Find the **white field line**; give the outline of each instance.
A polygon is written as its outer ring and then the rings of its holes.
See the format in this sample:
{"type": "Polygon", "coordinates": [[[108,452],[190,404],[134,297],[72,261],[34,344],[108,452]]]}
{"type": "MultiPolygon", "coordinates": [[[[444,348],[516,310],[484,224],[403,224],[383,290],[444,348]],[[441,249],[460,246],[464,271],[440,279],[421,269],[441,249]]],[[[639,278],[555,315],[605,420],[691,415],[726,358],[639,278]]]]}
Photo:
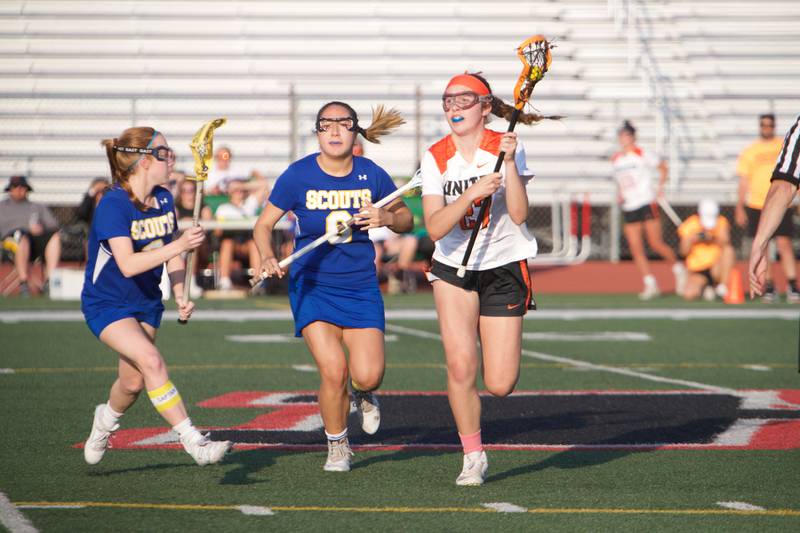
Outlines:
{"type": "Polygon", "coordinates": [[[485,503],[481,504],[483,508],[493,509],[501,513],[527,513],[527,508],[519,506],[506,502],[493,502],[491,503],[485,503]]]}
{"type": "Polygon", "coordinates": [[[765,511],[766,509],[760,506],[750,504],[745,502],[731,501],[725,502],[717,502],[717,505],[724,508],[740,511],[765,511]]]}
{"type": "MultiPolygon", "coordinates": [[[[526,314],[525,320],[594,320],[667,319],[678,320],[701,319],[771,319],[796,320],[800,319],[800,309],[731,309],[727,308],[713,309],[632,309],[572,309],[540,310],[526,314]]],[[[293,320],[290,310],[199,310],[192,317],[191,322],[213,321],[236,322],[282,320],[293,320]]],[[[72,310],[63,311],[0,311],[0,322],[5,323],[32,322],[81,322],[85,319],[80,311],[72,310]]],[[[385,314],[388,320],[432,320],[437,318],[435,310],[431,308],[415,309],[387,310],[385,314]]],[[[164,319],[169,320],[177,319],[177,312],[171,310],[164,313],[164,319]]]]}
{"type": "Polygon", "coordinates": [[[15,372],[16,371],[12,368],[0,368],[0,374],[14,374],[15,372]]]}
{"type": "Polygon", "coordinates": [[[771,371],[771,368],[767,366],[755,364],[751,364],[749,365],[742,365],[741,367],[745,369],[756,371],[771,371]]]}
{"type": "Polygon", "coordinates": [[[738,419],[727,429],[714,438],[713,444],[721,446],[747,446],[752,440],[755,435],[762,427],[770,422],[770,420],[764,419],[738,419]]]}
{"type": "Polygon", "coordinates": [[[0,523],[12,533],[38,533],[38,530],[32,524],[17,508],[7,497],[4,492],[0,492],[0,523]]]}
{"type": "Polygon", "coordinates": [[[576,341],[580,342],[593,341],[651,341],[652,337],[648,334],[644,332],[612,331],[602,331],[598,332],[575,332],[571,333],[557,332],[523,332],[522,336],[524,340],[533,341],[576,341]]]}
{"type": "Polygon", "coordinates": [[[237,507],[242,513],[246,515],[259,516],[270,516],[275,514],[269,507],[246,505],[241,505],[237,507]]]}
{"type": "MultiPolygon", "coordinates": [[[[658,376],[622,367],[612,367],[571,358],[552,355],[532,350],[522,349],[522,355],[536,359],[568,365],[583,369],[612,373],[656,382],[721,393],[738,397],[745,397],[743,393],[730,388],[717,386],[693,381],[658,376]]],[[[402,334],[406,334],[423,338],[441,340],[441,335],[408,327],[386,324],[387,330],[402,334]]]]}
{"type": "MultiPolygon", "coordinates": [[[[304,341],[300,338],[296,338],[293,334],[244,334],[240,335],[226,335],[224,339],[230,342],[245,343],[300,343],[304,341]]],[[[386,335],[384,339],[387,342],[397,342],[397,335],[386,335]]]]}

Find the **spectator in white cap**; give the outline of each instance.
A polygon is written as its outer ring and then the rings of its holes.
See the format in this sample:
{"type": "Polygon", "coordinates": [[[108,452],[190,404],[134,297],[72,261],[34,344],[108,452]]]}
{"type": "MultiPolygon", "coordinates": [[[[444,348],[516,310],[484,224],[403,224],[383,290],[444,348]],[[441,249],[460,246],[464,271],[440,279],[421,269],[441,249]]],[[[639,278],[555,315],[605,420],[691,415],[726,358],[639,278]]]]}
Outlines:
{"type": "Polygon", "coordinates": [[[681,254],[686,257],[686,265],[689,275],[685,289],[682,295],[686,300],[694,300],[702,296],[707,300],[713,300],[718,296],[722,298],[727,294],[728,288],[726,283],[735,260],[735,253],[730,241],[730,225],[727,219],[720,214],[718,202],[708,199],[702,199],[698,205],[698,213],[689,217],[678,229],[681,254]]]}

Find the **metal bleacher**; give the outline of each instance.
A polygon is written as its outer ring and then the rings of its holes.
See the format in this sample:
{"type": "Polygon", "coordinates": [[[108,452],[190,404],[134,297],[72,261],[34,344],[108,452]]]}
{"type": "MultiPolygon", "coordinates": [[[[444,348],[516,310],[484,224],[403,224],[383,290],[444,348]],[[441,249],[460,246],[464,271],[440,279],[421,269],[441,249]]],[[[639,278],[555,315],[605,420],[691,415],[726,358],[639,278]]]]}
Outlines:
{"type": "MultiPolygon", "coordinates": [[[[737,153],[756,136],[756,114],[774,110],[780,131],[798,112],[800,3],[792,0],[766,0],[757,4],[716,0],[681,1],[565,0],[530,2],[359,0],[338,1],[82,1],[3,0],[0,9],[0,177],[23,172],[32,178],[36,200],[54,204],[76,204],[92,177],[108,173],[99,141],[133,125],[152,125],[164,132],[178,153],[178,168],[192,168],[188,142],[201,123],[220,115],[230,121],[217,133],[216,142],[230,146],[238,163],[256,167],[274,178],[291,160],[316,148],[311,129],[318,105],[335,98],[349,101],[368,122],[370,107],[381,102],[403,111],[409,122],[380,145],[367,145],[367,154],[397,176],[409,175],[415,168],[420,149],[447,132],[438,98],[445,82],[453,74],[467,69],[484,71],[497,94],[508,101],[520,67],[513,48],[528,35],[541,32],[557,42],[552,69],[534,93],[534,106],[544,113],[566,115],[565,120],[518,128],[538,177],[531,190],[546,200],[550,191],[592,191],[599,198],[612,199],[608,157],[614,149],[615,129],[624,117],[636,122],[643,145],[657,147],[672,165],[672,195],[689,200],[701,192],[711,191],[723,201],[735,194],[734,164],[737,153]]],[[[505,130],[505,123],[497,118],[491,126],[505,130]]]]}

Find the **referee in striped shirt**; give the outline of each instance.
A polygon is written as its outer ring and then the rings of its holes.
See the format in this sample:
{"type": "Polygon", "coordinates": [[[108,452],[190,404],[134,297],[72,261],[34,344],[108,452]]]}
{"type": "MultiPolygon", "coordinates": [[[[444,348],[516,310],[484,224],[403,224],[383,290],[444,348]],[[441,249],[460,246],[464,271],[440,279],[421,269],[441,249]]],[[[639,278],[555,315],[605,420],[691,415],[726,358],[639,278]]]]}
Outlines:
{"type": "Polygon", "coordinates": [[[800,114],[787,133],[771,179],[771,184],[761,214],[759,225],[754,239],[750,257],[749,268],[750,296],[762,295],[765,284],[767,264],[766,257],[766,250],[769,241],[778,226],[797,191],[800,186],[800,114]]]}

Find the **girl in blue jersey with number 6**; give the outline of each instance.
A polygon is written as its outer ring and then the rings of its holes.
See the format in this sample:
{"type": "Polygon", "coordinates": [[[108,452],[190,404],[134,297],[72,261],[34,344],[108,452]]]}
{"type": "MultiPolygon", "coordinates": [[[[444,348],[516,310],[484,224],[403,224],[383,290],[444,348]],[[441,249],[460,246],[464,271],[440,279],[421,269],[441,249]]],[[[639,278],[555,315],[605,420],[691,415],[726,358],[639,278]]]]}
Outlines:
{"type": "Polygon", "coordinates": [[[273,252],[271,237],[273,227],[288,210],[294,212],[297,222],[295,249],[300,249],[353,216],[357,219],[356,226],[333,241],[322,245],[292,263],[289,274],[289,296],[295,323],[295,336],[303,337],[317,365],[320,375],[319,404],[328,444],[328,457],[324,467],[325,471],[349,471],[351,452],[347,438],[348,394],[348,377],[363,430],[370,435],[376,432],[380,421],[379,405],[373,391],[379,387],[384,374],[384,310],[374,263],[374,249],[366,230],[386,226],[400,234],[413,228],[412,214],[400,198],[381,209],[371,205],[396,190],[390,176],[370,159],[352,155],[357,134],[372,142],[404,123],[398,112],[377,107],[369,129],[360,128],[356,112],[346,103],[330,102],[318,110],[315,129],[321,151],[296,161],[277,179],[267,205],[254,227],[254,239],[261,255],[262,270],[267,277],[284,275],[273,252]],[[349,351],[349,365],[343,348],[349,351]]]}
{"type": "Polygon", "coordinates": [[[84,457],[88,464],[98,464],[106,451],[110,435],[119,428],[119,420],[145,388],[154,407],[178,434],[185,450],[201,465],[219,462],[232,443],[211,441],[193,426],[180,395],[168,376],[166,365],[154,342],[164,308],[159,285],[162,275],[162,266],[165,262],[181,317],[188,320],[194,308],[193,303],[182,300],[185,265],[180,254],[199,247],[206,236],[202,227],[191,228],[176,238],[176,217],[172,195],[164,186],[174,165],[175,157],[164,136],[150,127],[136,127],[125,130],[120,137],[103,141],[109,161],[113,183],[96,208],[89,235],[89,255],[81,299],[83,312],[90,330],[119,356],[118,376],[111,388],[108,403],[96,406],[91,433],[84,446],[84,457]]]}

